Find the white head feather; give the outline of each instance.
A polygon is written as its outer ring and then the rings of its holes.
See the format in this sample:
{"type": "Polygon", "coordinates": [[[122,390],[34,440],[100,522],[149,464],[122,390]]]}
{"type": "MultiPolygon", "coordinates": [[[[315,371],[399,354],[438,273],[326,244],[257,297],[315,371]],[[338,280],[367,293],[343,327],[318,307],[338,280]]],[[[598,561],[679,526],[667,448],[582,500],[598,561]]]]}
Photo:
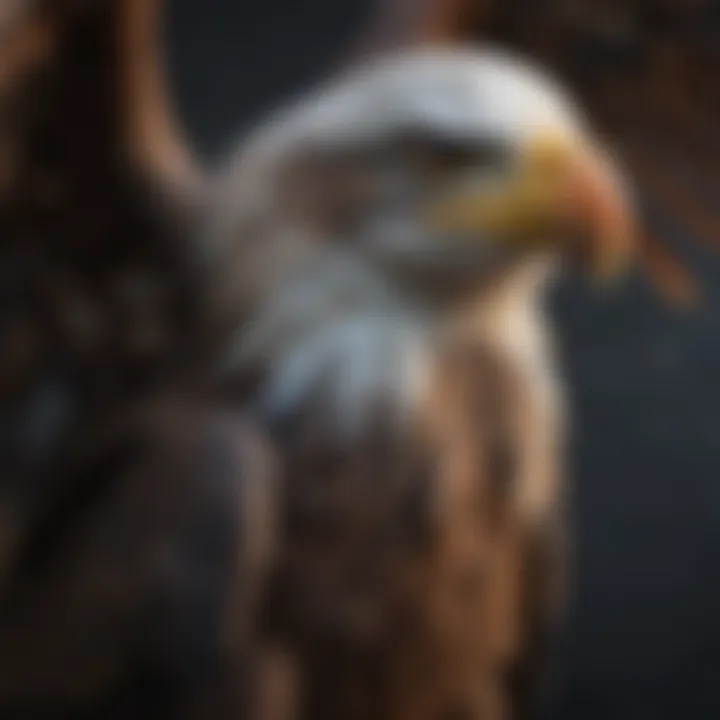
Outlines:
{"type": "MultiPolygon", "coordinates": [[[[221,181],[221,211],[215,231],[226,239],[254,212],[274,212],[276,177],[292,152],[309,147],[337,147],[391,136],[395,130],[424,129],[441,137],[492,138],[518,144],[542,131],[581,137],[585,132],[583,118],[567,95],[540,69],[511,54],[492,48],[477,50],[442,50],[414,51],[379,60],[343,76],[274,116],[246,139],[221,181]]],[[[360,262],[344,275],[335,260],[328,262],[322,251],[307,260],[282,271],[274,284],[263,282],[268,293],[257,308],[251,327],[240,332],[237,359],[253,355],[273,359],[266,401],[275,408],[295,403],[299,395],[298,382],[308,387],[327,374],[328,357],[346,363],[332,390],[343,427],[358,428],[358,416],[373,393],[396,394],[397,405],[408,406],[407,397],[418,399],[423,389],[417,367],[428,365],[433,326],[437,319],[412,298],[384,289],[384,280],[360,262]],[[344,278],[361,287],[350,305],[342,304],[338,278],[344,278]],[[309,296],[315,309],[307,312],[309,296]],[[294,276],[301,265],[304,275],[294,276]],[[418,363],[418,352],[427,354],[418,363]]],[[[517,327],[540,322],[534,306],[542,284],[537,271],[524,269],[511,289],[498,293],[498,303],[480,303],[475,313],[487,313],[488,322],[468,322],[472,332],[491,332],[498,343],[509,332],[508,349],[532,342],[518,353],[541,374],[547,362],[537,327],[521,333],[517,327]]],[[[252,270],[258,256],[268,251],[269,238],[258,237],[245,240],[240,262],[252,270]]],[[[283,235],[290,247],[295,241],[291,229],[283,235]]]]}

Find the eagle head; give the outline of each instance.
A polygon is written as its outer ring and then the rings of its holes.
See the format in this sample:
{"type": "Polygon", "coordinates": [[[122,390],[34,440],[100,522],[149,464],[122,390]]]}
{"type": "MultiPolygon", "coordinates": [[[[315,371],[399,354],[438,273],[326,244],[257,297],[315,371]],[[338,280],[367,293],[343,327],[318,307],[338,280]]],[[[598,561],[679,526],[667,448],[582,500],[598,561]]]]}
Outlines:
{"type": "Polygon", "coordinates": [[[269,395],[281,399],[272,406],[297,406],[298,398],[319,382],[343,408],[365,408],[376,395],[400,406],[416,396],[424,372],[410,369],[429,360],[447,330],[476,333],[482,324],[520,356],[541,357],[544,334],[535,298],[562,259],[578,258],[590,271],[604,278],[616,275],[630,263],[635,251],[630,202],[619,172],[571,99],[540,69],[505,52],[486,48],[413,51],[377,60],[346,73],[272,117],[246,138],[223,180],[214,237],[220,238],[219,307],[229,309],[233,338],[230,368],[247,363],[272,367],[269,395]]]}
{"type": "MultiPolygon", "coordinates": [[[[277,272],[293,256],[307,257],[307,248],[338,249],[381,268],[448,287],[476,286],[499,268],[513,267],[531,255],[581,259],[594,275],[612,278],[628,265],[635,252],[631,206],[620,172],[571,99],[552,79],[532,64],[496,48],[412,51],[380,59],[346,73],[273,117],[243,143],[239,159],[232,162],[229,202],[225,202],[224,226],[234,238],[248,227],[264,227],[265,270],[277,272]]],[[[271,286],[261,268],[258,244],[240,242],[241,264],[252,269],[245,285],[271,286]]]]}

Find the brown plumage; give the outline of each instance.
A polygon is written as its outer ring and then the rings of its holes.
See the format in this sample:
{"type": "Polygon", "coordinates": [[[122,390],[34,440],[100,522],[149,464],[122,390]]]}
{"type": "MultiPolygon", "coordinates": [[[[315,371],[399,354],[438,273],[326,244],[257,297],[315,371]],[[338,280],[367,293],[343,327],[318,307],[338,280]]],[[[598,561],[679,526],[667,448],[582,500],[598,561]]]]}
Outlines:
{"type": "Polygon", "coordinates": [[[518,467],[525,449],[518,429],[523,411],[523,387],[490,347],[460,346],[449,348],[438,366],[431,394],[408,435],[400,441],[381,404],[369,432],[347,453],[323,444],[333,438],[329,429],[312,427],[317,416],[308,415],[282,436],[289,470],[287,477],[285,546],[270,599],[269,630],[294,662],[295,679],[302,700],[287,717],[328,718],[485,718],[524,717],[537,699],[540,666],[524,665],[558,619],[562,561],[555,523],[530,528],[516,510],[518,467]]]}
{"type": "MultiPolygon", "coordinates": [[[[20,279],[9,317],[11,345],[1,376],[17,441],[0,490],[0,714],[3,718],[110,717],[189,718],[437,720],[524,717],[535,691],[535,653],[560,610],[562,577],[560,462],[561,412],[545,350],[546,331],[532,311],[546,270],[496,243],[469,254],[431,234],[428,255],[361,257],[364,238],[356,233],[383,197],[376,166],[350,167],[327,179],[338,147],[270,177],[263,156],[253,181],[268,180],[273,212],[254,207],[244,154],[211,192],[167,114],[152,33],[157,5],[144,0],[53,2],[22,7],[6,45],[0,91],[7,100],[2,217],[11,273],[20,279]],[[177,250],[189,215],[209,262],[210,317],[192,271],[177,250]],[[196,373],[192,344],[204,324],[219,330],[213,367],[196,373]],[[310,347],[309,375],[284,394],[289,375],[272,364],[305,358],[310,347]],[[51,408],[46,434],[24,436],[24,417],[35,428],[51,408]],[[316,306],[296,302],[308,288],[319,290],[316,306]]],[[[457,172],[464,155],[438,137],[433,131],[403,146],[404,158],[429,170],[457,172]]],[[[453,35],[459,25],[432,6],[421,36],[453,35]]]]}
{"type": "Polygon", "coordinates": [[[243,635],[236,629],[234,600],[255,564],[242,553],[253,553],[255,531],[242,515],[263,517],[253,492],[243,499],[248,474],[263,487],[264,472],[255,467],[253,425],[188,389],[178,378],[187,374],[195,325],[194,270],[180,249],[189,211],[198,206],[191,161],[180,162],[182,143],[175,144],[154,86],[138,82],[137,62],[156,57],[154,2],[31,0],[0,10],[0,108],[2,263],[0,398],[2,419],[0,513],[0,715],[9,718],[186,716],[194,702],[203,717],[211,699],[228,717],[237,715],[236,670],[243,635]],[[254,537],[248,545],[241,540],[244,532],[254,537]]]}

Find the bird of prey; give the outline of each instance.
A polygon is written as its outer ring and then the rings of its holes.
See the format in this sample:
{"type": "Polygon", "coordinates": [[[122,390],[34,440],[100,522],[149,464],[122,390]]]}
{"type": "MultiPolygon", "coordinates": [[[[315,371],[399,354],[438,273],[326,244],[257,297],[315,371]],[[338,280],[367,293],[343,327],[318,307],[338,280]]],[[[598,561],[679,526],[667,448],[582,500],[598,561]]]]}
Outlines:
{"type": "Polygon", "coordinates": [[[577,263],[602,280],[620,273],[635,253],[630,204],[621,174],[572,100],[540,68],[495,48],[411,50],[365,63],[272,116],[244,141],[220,180],[206,238],[214,282],[209,303],[221,328],[234,330],[222,356],[223,389],[237,397],[270,439],[279,469],[275,554],[247,625],[254,640],[248,691],[249,717],[468,719],[525,717],[534,698],[538,652],[562,605],[563,543],[562,491],[563,393],[541,304],[542,291],[563,262],[577,263]]]}
{"type": "Polygon", "coordinates": [[[620,269],[632,250],[622,192],[609,163],[570,101],[540,72],[495,50],[413,53],[362,65],[258,126],[214,185],[196,165],[167,109],[157,38],[160,0],[26,1],[0,13],[3,274],[4,285],[2,378],[3,476],[0,482],[0,717],[248,719],[520,717],[530,703],[542,637],[560,612],[562,561],[561,475],[562,401],[537,298],[556,261],[570,256],[606,275],[620,269]],[[212,316],[205,318],[195,302],[196,279],[179,257],[188,225],[206,253],[212,316]],[[220,391],[186,381],[193,347],[219,352],[220,391]],[[195,325],[221,329],[217,344],[200,342],[195,325]]]}

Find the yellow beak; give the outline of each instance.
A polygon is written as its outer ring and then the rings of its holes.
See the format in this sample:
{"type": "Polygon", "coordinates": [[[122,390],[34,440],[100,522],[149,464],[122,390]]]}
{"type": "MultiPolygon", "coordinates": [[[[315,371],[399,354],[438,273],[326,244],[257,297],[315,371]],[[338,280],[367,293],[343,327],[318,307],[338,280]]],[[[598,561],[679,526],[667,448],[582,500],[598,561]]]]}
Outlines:
{"type": "Polygon", "coordinates": [[[449,197],[444,198],[430,208],[430,223],[435,228],[451,232],[474,233],[513,245],[519,248],[554,248],[567,251],[579,250],[588,256],[593,274],[602,278],[614,277],[629,265],[635,250],[631,204],[624,190],[620,174],[602,150],[575,142],[569,139],[543,136],[535,139],[522,149],[518,166],[505,181],[500,181],[489,187],[487,182],[464,187],[449,197]],[[569,228],[581,232],[585,246],[571,245],[570,238],[577,239],[577,234],[568,233],[569,228]]]}

